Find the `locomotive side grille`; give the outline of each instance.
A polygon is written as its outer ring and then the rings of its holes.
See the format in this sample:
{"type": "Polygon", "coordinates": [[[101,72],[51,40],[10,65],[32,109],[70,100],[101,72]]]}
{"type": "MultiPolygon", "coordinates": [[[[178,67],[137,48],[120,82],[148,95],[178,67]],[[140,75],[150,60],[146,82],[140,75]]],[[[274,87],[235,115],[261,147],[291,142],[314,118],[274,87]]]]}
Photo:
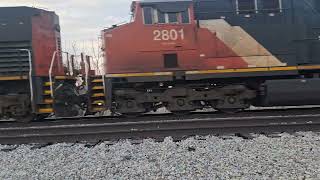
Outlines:
{"type": "Polygon", "coordinates": [[[19,42],[0,42],[0,76],[14,76],[27,75],[29,72],[29,60],[28,53],[25,51],[19,51],[19,49],[31,49],[31,42],[29,41],[23,41],[19,42]]]}

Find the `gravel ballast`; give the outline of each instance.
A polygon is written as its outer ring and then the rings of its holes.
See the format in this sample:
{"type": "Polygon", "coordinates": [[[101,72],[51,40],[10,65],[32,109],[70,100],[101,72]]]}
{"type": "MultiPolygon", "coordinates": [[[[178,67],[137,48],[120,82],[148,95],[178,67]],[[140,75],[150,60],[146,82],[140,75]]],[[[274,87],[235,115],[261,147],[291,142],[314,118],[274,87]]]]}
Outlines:
{"type": "Polygon", "coordinates": [[[286,179],[320,179],[320,135],[309,132],[296,135],[283,134],[278,137],[274,137],[270,138],[262,135],[258,135],[253,139],[245,139],[237,137],[215,137],[209,136],[201,140],[196,138],[192,138],[179,142],[173,142],[171,138],[166,138],[164,142],[158,143],[149,139],[140,144],[132,144],[128,141],[119,142],[113,145],[109,145],[102,143],[89,148],[82,144],[58,144],[45,147],[39,149],[29,145],[18,146],[15,150],[7,152],[8,146],[0,146],[0,179],[286,179]]]}

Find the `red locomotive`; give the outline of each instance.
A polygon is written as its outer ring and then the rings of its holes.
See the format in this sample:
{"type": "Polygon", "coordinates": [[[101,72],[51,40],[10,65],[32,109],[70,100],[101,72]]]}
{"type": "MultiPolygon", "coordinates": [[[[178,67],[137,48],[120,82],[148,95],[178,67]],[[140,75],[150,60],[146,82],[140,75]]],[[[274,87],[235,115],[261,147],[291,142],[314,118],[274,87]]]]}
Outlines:
{"type": "Polygon", "coordinates": [[[221,111],[234,112],[248,108],[252,105],[261,106],[294,105],[319,104],[320,98],[311,95],[320,90],[319,80],[316,76],[319,71],[317,51],[309,49],[311,54],[307,55],[311,42],[315,48],[318,37],[308,37],[307,31],[302,29],[313,29],[314,22],[318,22],[314,15],[305,15],[312,18],[306,23],[295,15],[300,7],[311,8],[306,5],[295,3],[291,6],[280,1],[245,1],[241,0],[187,1],[139,1],[133,2],[131,8],[133,16],[130,23],[103,30],[102,34],[103,38],[106,70],[106,74],[103,79],[93,78],[91,82],[91,108],[94,112],[109,109],[114,112],[125,114],[138,114],[151,111],[163,106],[175,113],[187,113],[194,110],[210,107],[221,111]],[[290,29],[295,29],[295,33],[289,33],[290,29]]]}
{"type": "Polygon", "coordinates": [[[103,34],[106,47],[105,52],[107,74],[133,73],[152,72],[158,72],[186,70],[226,69],[243,68],[284,66],[287,65],[275,57],[258,42],[239,27],[233,27],[224,20],[208,21],[199,22],[200,28],[194,18],[194,10],[192,2],[161,2],[160,3],[136,2],[132,3],[133,18],[133,22],[122,26],[111,29],[105,30],[103,34]],[[247,57],[248,53],[257,57],[247,57]]]}
{"type": "MultiPolygon", "coordinates": [[[[320,93],[320,54],[318,50],[320,46],[318,26],[320,17],[310,12],[320,11],[319,3],[307,3],[294,0],[289,4],[284,1],[256,0],[232,0],[194,1],[187,0],[161,1],[133,1],[131,8],[133,16],[131,23],[112,27],[102,31],[106,75],[94,76],[91,72],[81,71],[86,76],[85,81],[89,91],[87,99],[79,95],[75,86],[74,73],[67,72],[62,62],[59,20],[53,12],[28,7],[0,8],[0,116],[12,117],[25,120],[35,115],[54,113],[58,116],[79,116],[79,108],[88,103],[89,113],[101,112],[106,110],[127,115],[138,115],[165,107],[171,112],[181,114],[204,108],[212,108],[225,112],[237,112],[252,106],[319,105],[320,97],[315,94],[320,93]]],[[[82,62],[82,67],[89,63],[82,62]]]]}
{"type": "Polygon", "coordinates": [[[74,78],[67,75],[62,61],[59,17],[53,12],[34,8],[24,7],[1,7],[0,10],[0,117],[15,118],[21,121],[30,121],[35,117],[34,115],[50,114],[54,112],[59,116],[68,116],[77,114],[72,110],[73,105],[66,106],[67,101],[70,105],[72,100],[76,95],[71,91],[74,87],[74,78]]]}

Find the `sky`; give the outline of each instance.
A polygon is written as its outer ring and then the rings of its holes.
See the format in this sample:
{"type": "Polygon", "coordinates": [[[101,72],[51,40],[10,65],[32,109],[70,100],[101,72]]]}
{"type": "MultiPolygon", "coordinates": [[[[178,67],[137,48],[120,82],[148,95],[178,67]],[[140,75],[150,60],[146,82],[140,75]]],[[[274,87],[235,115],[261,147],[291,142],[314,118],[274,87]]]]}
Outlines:
{"type": "Polygon", "coordinates": [[[78,51],[86,52],[87,54],[91,54],[93,43],[95,48],[101,31],[101,30],[112,25],[130,21],[130,10],[131,0],[0,0],[0,6],[31,6],[48,10],[54,11],[59,15],[62,35],[62,45],[64,50],[71,51],[71,50],[75,43],[78,51]]]}

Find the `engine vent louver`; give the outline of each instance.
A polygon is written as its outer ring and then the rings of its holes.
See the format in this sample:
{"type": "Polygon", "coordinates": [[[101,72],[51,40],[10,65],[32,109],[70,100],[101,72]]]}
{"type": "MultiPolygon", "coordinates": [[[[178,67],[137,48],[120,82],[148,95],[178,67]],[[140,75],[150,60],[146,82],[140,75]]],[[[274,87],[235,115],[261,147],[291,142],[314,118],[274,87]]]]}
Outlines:
{"type": "Polygon", "coordinates": [[[29,61],[28,52],[24,51],[20,51],[19,49],[31,49],[31,42],[29,41],[25,41],[21,42],[0,42],[0,76],[18,76],[27,75],[29,72],[29,61]]]}

